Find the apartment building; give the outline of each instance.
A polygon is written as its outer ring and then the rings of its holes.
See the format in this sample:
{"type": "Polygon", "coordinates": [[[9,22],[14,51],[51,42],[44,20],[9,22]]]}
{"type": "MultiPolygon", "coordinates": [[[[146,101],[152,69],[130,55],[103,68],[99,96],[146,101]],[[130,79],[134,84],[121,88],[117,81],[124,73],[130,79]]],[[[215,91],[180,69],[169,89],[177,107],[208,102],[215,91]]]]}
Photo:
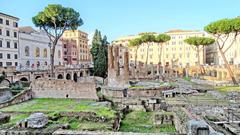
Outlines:
{"type": "Polygon", "coordinates": [[[18,66],[19,54],[18,50],[19,46],[18,38],[18,24],[19,18],[9,15],[0,12],[0,67],[7,67],[14,66],[18,66]]]}
{"type": "Polygon", "coordinates": [[[65,31],[62,37],[62,38],[67,39],[75,40],[76,41],[77,49],[76,47],[77,51],[77,64],[84,64],[89,63],[91,62],[91,58],[90,49],[88,45],[88,40],[89,42],[88,35],[88,34],[79,30],[69,30],[65,31]]]}
{"type": "Polygon", "coordinates": [[[62,50],[63,58],[64,65],[77,65],[77,59],[78,57],[77,52],[77,48],[76,41],[71,39],[61,39],[63,45],[62,49],[64,50],[62,50]]]}
{"type": "MultiPolygon", "coordinates": [[[[28,27],[20,27],[19,30],[19,50],[20,58],[19,56],[20,68],[23,69],[49,69],[50,67],[50,50],[51,44],[49,39],[45,31],[41,30],[36,30],[31,27],[27,26],[28,27]]],[[[62,43],[60,40],[57,45],[56,45],[54,66],[55,65],[63,65],[62,48],[62,43]]]]}
{"type": "MultiPolygon", "coordinates": [[[[234,65],[236,65],[240,67],[240,37],[238,36],[231,46],[231,43],[234,39],[234,34],[231,34],[225,44],[223,49],[221,50],[226,51],[225,56],[229,64],[234,65]]],[[[206,62],[210,65],[216,65],[223,66],[225,64],[219,51],[218,45],[216,43],[212,45],[211,45],[206,48],[206,54],[207,60],[206,62]]],[[[219,40],[220,44],[222,43],[219,40]]]]}
{"type": "MultiPolygon", "coordinates": [[[[198,60],[198,56],[196,51],[193,46],[189,45],[183,41],[187,38],[197,36],[195,37],[205,36],[205,33],[200,31],[177,30],[176,30],[171,30],[167,32],[164,33],[171,37],[171,40],[163,44],[161,61],[162,65],[170,66],[175,67],[180,67],[197,66],[198,60]]],[[[114,41],[113,40],[113,44],[116,44],[124,46],[128,48],[130,56],[130,63],[134,65],[135,57],[135,49],[137,48],[132,47],[128,47],[129,41],[142,35],[142,33],[141,33],[137,35],[133,35],[122,37],[114,41]]],[[[159,44],[155,43],[151,43],[149,44],[148,55],[148,64],[153,64],[155,65],[159,63],[159,54],[158,56],[160,49],[159,44]]],[[[139,47],[137,54],[137,61],[143,63],[145,63],[147,56],[147,44],[144,44],[139,47]]],[[[205,62],[205,49],[200,50],[200,64],[204,64],[205,62]]]]}

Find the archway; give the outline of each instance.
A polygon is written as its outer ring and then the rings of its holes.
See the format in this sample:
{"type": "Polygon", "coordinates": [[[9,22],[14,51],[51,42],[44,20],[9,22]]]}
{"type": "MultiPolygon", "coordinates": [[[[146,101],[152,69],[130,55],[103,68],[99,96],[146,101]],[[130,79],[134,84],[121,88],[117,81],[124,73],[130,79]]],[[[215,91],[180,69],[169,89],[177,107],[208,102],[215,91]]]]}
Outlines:
{"type": "Polygon", "coordinates": [[[74,73],[73,78],[73,79],[76,83],[78,79],[77,73],[74,73]]]}
{"type": "Polygon", "coordinates": [[[7,79],[5,79],[1,81],[0,84],[3,86],[8,86],[6,87],[10,86],[11,82],[7,79]]]}
{"type": "Polygon", "coordinates": [[[60,73],[57,77],[57,79],[63,79],[63,75],[61,74],[60,73]]]}
{"type": "Polygon", "coordinates": [[[66,76],[67,81],[68,80],[71,80],[71,75],[68,73],[66,76]]]}
{"type": "Polygon", "coordinates": [[[29,80],[25,77],[23,77],[19,80],[22,81],[27,81],[29,80]]]}
{"type": "Polygon", "coordinates": [[[83,77],[83,72],[80,72],[80,77],[83,77]]]}
{"type": "Polygon", "coordinates": [[[37,79],[41,78],[41,76],[36,76],[35,79],[37,79]]]}

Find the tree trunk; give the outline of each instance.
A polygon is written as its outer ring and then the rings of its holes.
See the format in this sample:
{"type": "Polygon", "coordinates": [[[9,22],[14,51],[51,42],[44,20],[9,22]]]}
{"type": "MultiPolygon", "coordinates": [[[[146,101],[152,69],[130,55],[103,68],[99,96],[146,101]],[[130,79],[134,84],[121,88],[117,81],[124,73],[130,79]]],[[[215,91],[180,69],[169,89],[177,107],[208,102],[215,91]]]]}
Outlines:
{"type": "Polygon", "coordinates": [[[51,73],[50,73],[52,78],[54,78],[54,61],[55,51],[56,43],[57,45],[56,41],[52,43],[52,48],[50,48],[50,57],[51,69],[51,73]]]}
{"type": "Polygon", "coordinates": [[[138,48],[137,46],[135,53],[135,66],[134,67],[135,71],[133,72],[135,72],[135,76],[136,80],[138,80],[138,76],[137,67],[137,55],[139,46],[138,48]]]}
{"type": "Polygon", "coordinates": [[[147,42],[147,54],[145,63],[145,67],[146,73],[145,77],[148,76],[148,58],[149,48],[149,44],[147,42]]]}
{"type": "Polygon", "coordinates": [[[231,69],[231,67],[230,67],[228,62],[225,56],[223,51],[222,50],[219,45],[218,45],[220,53],[223,59],[229,74],[234,84],[234,85],[238,85],[238,84],[231,69]]]}
{"type": "Polygon", "coordinates": [[[198,70],[197,71],[197,77],[199,77],[199,71],[200,69],[201,71],[201,69],[200,65],[201,67],[200,62],[200,53],[199,46],[197,46],[197,51],[198,59],[198,63],[199,70],[198,70]]]}

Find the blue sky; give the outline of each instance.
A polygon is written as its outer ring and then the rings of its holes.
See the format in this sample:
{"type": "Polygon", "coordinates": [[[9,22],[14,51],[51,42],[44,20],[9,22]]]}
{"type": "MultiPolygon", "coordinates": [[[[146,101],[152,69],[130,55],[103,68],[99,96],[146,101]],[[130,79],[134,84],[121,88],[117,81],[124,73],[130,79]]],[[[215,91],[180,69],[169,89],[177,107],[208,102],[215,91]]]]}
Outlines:
{"type": "Polygon", "coordinates": [[[240,0],[0,0],[0,11],[20,18],[20,26],[33,26],[31,18],[49,4],[61,4],[65,6],[71,7],[81,13],[81,17],[84,21],[84,25],[78,28],[90,34],[91,37],[96,29],[98,29],[109,38],[109,42],[121,36],[136,34],[140,32],[163,32],[174,29],[202,30],[204,26],[210,22],[223,18],[228,18],[240,16],[240,0]]]}

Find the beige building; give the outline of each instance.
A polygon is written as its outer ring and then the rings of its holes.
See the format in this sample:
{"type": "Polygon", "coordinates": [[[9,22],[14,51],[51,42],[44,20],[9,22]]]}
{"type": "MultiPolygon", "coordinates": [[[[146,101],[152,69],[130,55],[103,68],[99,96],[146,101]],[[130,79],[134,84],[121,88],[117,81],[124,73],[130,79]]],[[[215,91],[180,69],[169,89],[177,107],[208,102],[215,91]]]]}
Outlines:
{"type": "Polygon", "coordinates": [[[88,34],[79,30],[68,30],[66,31],[65,31],[62,37],[62,38],[67,39],[72,39],[76,41],[77,49],[77,60],[78,64],[86,64],[86,63],[88,64],[91,60],[90,47],[89,49],[88,43],[89,39],[88,38],[88,34]]]}
{"type": "Polygon", "coordinates": [[[19,45],[18,38],[18,24],[19,18],[9,15],[5,14],[0,12],[0,67],[5,67],[16,66],[20,65],[18,64],[19,54],[18,49],[19,45]]]}
{"type": "MultiPolygon", "coordinates": [[[[163,44],[162,53],[161,63],[164,63],[164,65],[168,65],[174,67],[181,67],[196,66],[198,61],[198,56],[193,46],[189,45],[184,42],[184,38],[185,39],[189,37],[199,36],[197,37],[204,36],[206,35],[203,32],[199,31],[174,30],[173,30],[164,33],[170,36],[171,36],[171,40],[163,44]]],[[[150,43],[149,45],[148,58],[148,64],[150,64],[157,65],[159,61],[159,52],[160,48],[158,44],[156,43],[150,43]]],[[[139,47],[137,54],[137,60],[138,62],[145,63],[147,55],[147,46],[148,45],[144,44],[139,47]]],[[[128,46],[130,40],[135,38],[141,36],[141,33],[137,35],[129,35],[131,36],[122,37],[114,41],[113,40],[113,44],[123,45],[124,46],[128,46]]],[[[127,47],[129,48],[130,60],[130,64],[134,64],[135,58],[135,49],[137,49],[133,47],[131,48],[127,47]]],[[[204,50],[203,48],[200,53],[200,64],[203,65],[205,61],[204,50]]]]}

